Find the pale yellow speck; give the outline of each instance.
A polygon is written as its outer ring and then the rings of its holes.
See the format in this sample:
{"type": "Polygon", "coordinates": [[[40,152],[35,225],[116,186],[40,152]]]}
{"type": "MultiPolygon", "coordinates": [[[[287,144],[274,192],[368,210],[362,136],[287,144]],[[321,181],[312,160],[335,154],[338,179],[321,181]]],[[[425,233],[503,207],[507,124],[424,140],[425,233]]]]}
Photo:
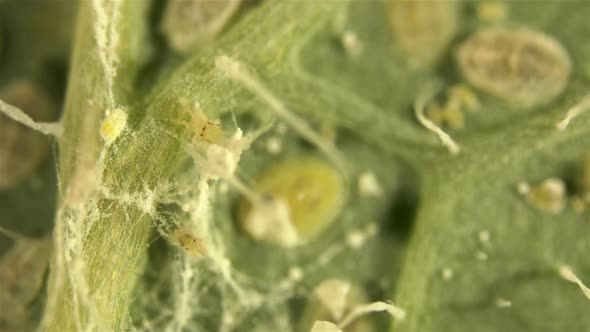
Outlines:
{"type": "Polygon", "coordinates": [[[487,1],[480,3],[477,7],[477,16],[480,21],[488,23],[494,23],[506,20],[508,16],[508,8],[506,4],[501,2],[493,1],[487,1]]]}
{"type": "Polygon", "coordinates": [[[487,230],[481,230],[478,234],[478,238],[481,243],[484,244],[485,244],[489,243],[490,239],[490,232],[487,230]]]}
{"type": "Polygon", "coordinates": [[[119,108],[114,108],[116,109],[107,110],[106,115],[104,119],[101,124],[99,131],[100,135],[107,144],[111,144],[121,135],[127,124],[127,115],[123,109],[119,108]]]}
{"type": "Polygon", "coordinates": [[[565,205],[565,200],[566,192],[565,183],[560,178],[548,178],[539,184],[532,187],[526,195],[527,201],[532,205],[540,209],[550,213],[558,213],[562,211],[565,205]]]}
{"type": "Polygon", "coordinates": [[[477,111],[482,106],[477,96],[473,90],[463,84],[458,84],[451,86],[447,92],[449,104],[456,103],[459,107],[468,111],[477,111]]]}
{"type": "Polygon", "coordinates": [[[512,302],[509,300],[502,298],[498,298],[496,301],[496,306],[499,308],[507,308],[512,306],[512,302]]]}
{"type": "Polygon", "coordinates": [[[481,261],[486,261],[488,258],[488,254],[482,251],[478,251],[477,253],[476,251],[476,258],[481,261]]]}
{"type": "Polygon", "coordinates": [[[443,280],[448,281],[452,279],[454,275],[454,273],[453,269],[449,268],[444,268],[442,271],[441,275],[443,280]]]}

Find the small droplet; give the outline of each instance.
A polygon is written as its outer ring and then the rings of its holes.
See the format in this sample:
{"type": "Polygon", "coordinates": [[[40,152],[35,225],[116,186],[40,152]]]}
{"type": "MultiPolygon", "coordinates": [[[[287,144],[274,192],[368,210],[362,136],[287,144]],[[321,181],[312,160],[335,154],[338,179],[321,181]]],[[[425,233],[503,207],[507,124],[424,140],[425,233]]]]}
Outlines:
{"type": "Polygon", "coordinates": [[[478,234],[478,238],[481,244],[488,244],[490,240],[490,232],[487,230],[481,230],[478,234]]]}
{"type": "Polygon", "coordinates": [[[351,57],[359,57],[363,50],[362,44],[359,39],[358,35],[352,31],[345,31],[341,37],[341,42],[347,54],[351,57]]]}
{"type": "Polygon", "coordinates": [[[498,298],[495,303],[498,308],[508,308],[512,306],[512,302],[506,299],[502,298],[498,298]]]}
{"type": "Polygon", "coordinates": [[[300,268],[296,266],[289,268],[289,279],[295,282],[301,281],[303,278],[303,270],[300,268]]]}
{"type": "Polygon", "coordinates": [[[365,196],[380,196],[382,193],[382,189],[374,173],[370,172],[365,172],[360,174],[358,180],[358,190],[360,195],[365,196]]]}
{"type": "Polygon", "coordinates": [[[366,238],[366,234],[359,230],[352,230],[347,233],[346,237],[346,241],[349,246],[354,249],[358,249],[364,245],[366,238]]]}
{"type": "Polygon", "coordinates": [[[482,251],[477,251],[476,254],[476,258],[481,261],[486,261],[488,258],[488,254],[482,251]]]}
{"type": "Polygon", "coordinates": [[[522,195],[527,195],[530,191],[530,186],[527,182],[523,181],[522,181],[517,184],[517,192],[522,195]]]}
{"type": "Polygon", "coordinates": [[[449,268],[444,268],[442,271],[441,275],[443,280],[446,281],[448,281],[452,279],[454,275],[454,273],[453,269],[449,268]]]}
{"type": "Polygon", "coordinates": [[[282,144],[281,139],[275,136],[271,136],[273,137],[269,137],[266,141],[266,148],[269,153],[275,155],[281,152],[282,146],[282,144]]]}

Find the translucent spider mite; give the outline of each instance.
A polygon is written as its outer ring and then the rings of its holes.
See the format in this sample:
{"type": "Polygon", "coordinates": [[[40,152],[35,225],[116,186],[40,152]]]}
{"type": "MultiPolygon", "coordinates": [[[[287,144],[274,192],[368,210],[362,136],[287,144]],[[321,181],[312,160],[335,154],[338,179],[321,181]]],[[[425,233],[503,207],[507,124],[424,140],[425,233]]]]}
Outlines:
{"type": "Polygon", "coordinates": [[[207,118],[207,117],[203,112],[198,102],[195,102],[194,109],[191,109],[187,101],[181,98],[180,103],[185,113],[188,113],[190,117],[189,121],[179,122],[197,135],[194,137],[210,144],[221,144],[224,140],[224,134],[219,121],[213,121],[207,118]]]}
{"type": "Polygon", "coordinates": [[[185,252],[191,256],[196,257],[201,257],[207,253],[207,249],[201,240],[197,238],[190,232],[184,229],[177,229],[172,233],[172,237],[173,241],[181,247],[185,252]]]}

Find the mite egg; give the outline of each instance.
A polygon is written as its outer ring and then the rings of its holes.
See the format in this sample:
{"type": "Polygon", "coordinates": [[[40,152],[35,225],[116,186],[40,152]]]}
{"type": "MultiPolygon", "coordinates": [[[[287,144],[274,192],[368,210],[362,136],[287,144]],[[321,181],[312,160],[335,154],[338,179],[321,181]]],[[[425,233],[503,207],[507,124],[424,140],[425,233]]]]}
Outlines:
{"type": "Polygon", "coordinates": [[[455,85],[447,89],[447,99],[444,105],[440,105],[435,102],[431,103],[426,106],[426,117],[432,121],[435,125],[440,126],[445,125],[455,130],[464,128],[465,124],[465,118],[463,112],[465,110],[472,112],[477,111],[480,107],[479,101],[476,95],[468,88],[462,85],[455,85]]]}
{"type": "Polygon", "coordinates": [[[240,202],[239,211],[239,220],[243,229],[254,238],[285,247],[304,242],[318,234],[333,222],[335,218],[342,208],[346,194],[345,183],[341,175],[325,162],[314,158],[303,158],[284,161],[276,165],[259,177],[252,189],[266,198],[253,206],[251,201],[245,198],[240,202]],[[278,232],[286,234],[273,234],[278,232]]]}
{"type": "MultiPolygon", "coordinates": [[[[0,113],[0,189],[10,187],[32,174],[47,155],[49,148],[48,139],[41,134],[22,125],[0,113]]],[[[0,88],[0,99],[7,103],[17,107],[37,121],[51,121],[53,106],[50,100],[35,86],[31,83],[26,81],[19,81],[0,88]]]]}
{"type": "Polygon", "coordinates": [[[546,104],[558,96],[567,85],[571,70],[571,61],[569,55],[561,44],[553,38],[540,32],[524,29],[488,28],[476,32],[459,47],[457,54],[457,61],[463,75],[470,84],[517,107],[526,108],[546,104]]]}
{"type": "Polygon", "coordinates": [[[102,122],[100,127],[99,132],[104,141],[108,144],[113,143],[123,132],[127,125],[127,115],[125,111],[119,108],[115,108],[107,111],[105,117],[102,122]]]}
{"type": "Polygon", "coordinates": [[[458,2],[453,0],[437,1],[411,0],[389,0],[389,19],[397,46],[409,57],[411,63],[418,65],[426,64],[430,64],[438,59],[456,33],[457,29],[458,13],[458,2]]]}
{"type": "Polygon", "coordinates": [[[185,54],[210,40],[222,30],[235,12],[240,4],[240,0],[168,0],[164,11],[161,29],[171,47],[180,53],[185,54]]]}
{"type": "Polygon", "coordinates": [[[565,206],[566,192],[565,182],[558,178],[548,178],[538,184],[531,187],[527,185],[520,185],[519,192],[525,196],[527,200],[532,206],[550,213],[556,214],[562,211],[565,206]]]}

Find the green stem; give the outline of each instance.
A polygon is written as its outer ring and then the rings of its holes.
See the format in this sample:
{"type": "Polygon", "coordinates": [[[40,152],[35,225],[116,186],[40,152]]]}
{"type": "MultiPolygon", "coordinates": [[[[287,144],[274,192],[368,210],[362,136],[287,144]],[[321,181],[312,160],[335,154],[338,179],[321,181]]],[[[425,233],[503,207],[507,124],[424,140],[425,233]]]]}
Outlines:
{"type": "Polygon", "coordinates": [[[57,213],[54,237],[55,243],[48,289],[48,299],[41,328],[51,331],[96,330],[121,330],[126,324],[130,295],[141,267],[142,258],[149,232],[149,219],[142,210],[135,208],[119,209],[117,203],[103,198],[100,193],[104,186],[100,183],[101,173],[109,174],[100,154],[109,155],[110,151],[102,143],[98,134],[98,128],[107,109],[117,106],[123,107],[130,113],[129,104],[133,83],[140,66],[146,58],[147,15],[150,1],[90,1],[80,1],[76,34],[66,103],[62,121],[64,132],[59,142],[59,160],[60,200],[57,213]],[[105,71],[105,64],[112,65],[116,71],[116,75],[105,71]],[[99,29],[102,36],[96,36],[99,29]]]}
{"type": "Polygon", "coordinates": [[[303,41],[321,25],[305,26],[298,22],[321,22],[331,18],[337,9],[347,4],[342,1],[304,2],[292,1],[283,3],[267,2],[244,18],[216,44],[217,48],[206,49],[175,71],[168,81],[156,83],[154,92],[144,99],[131,94],[136,75],[147,50],[125,46],[145,44],[147,1],[121,1],[119,17],[124,18],[113,24],[123,44],[110,50],[116,57],[117,75],[111,80],[105,78],[104,60],[97,45],[94,2],[105,3],[107,15],[117,1],[81,1],[76,43],[64,118],[64,134],[60,142],[60,159],[61,197],[55,229],[55,250],[50,276],[48,301],[44,317],[43,328],[53,331],[92,330],[125,330],[129,319],[128,310],[132,293],[142,269],[159,193],[178,161],[185,156],[180,138],[188,136],[178,123],[183,110],[178,99],[197,100],[208,115],[215,117],[234,110],[237,104],[228,101],[245,92],[214,68],[214,56],[223,52],[257,68],[268,68],[267,75],[280,75],[292,44],[303,41]],[[123,108],[129,114],[129,121],[122,135],[111,145],[104,145],[98,136],[98,128],[106,110],[113,107],[123,108]],[[288,13],[296,13],[302,17],[297,22],[283,22],[288,13]],[[263,45],[256,53],[250,52],[252,45],[263,45]]]}

